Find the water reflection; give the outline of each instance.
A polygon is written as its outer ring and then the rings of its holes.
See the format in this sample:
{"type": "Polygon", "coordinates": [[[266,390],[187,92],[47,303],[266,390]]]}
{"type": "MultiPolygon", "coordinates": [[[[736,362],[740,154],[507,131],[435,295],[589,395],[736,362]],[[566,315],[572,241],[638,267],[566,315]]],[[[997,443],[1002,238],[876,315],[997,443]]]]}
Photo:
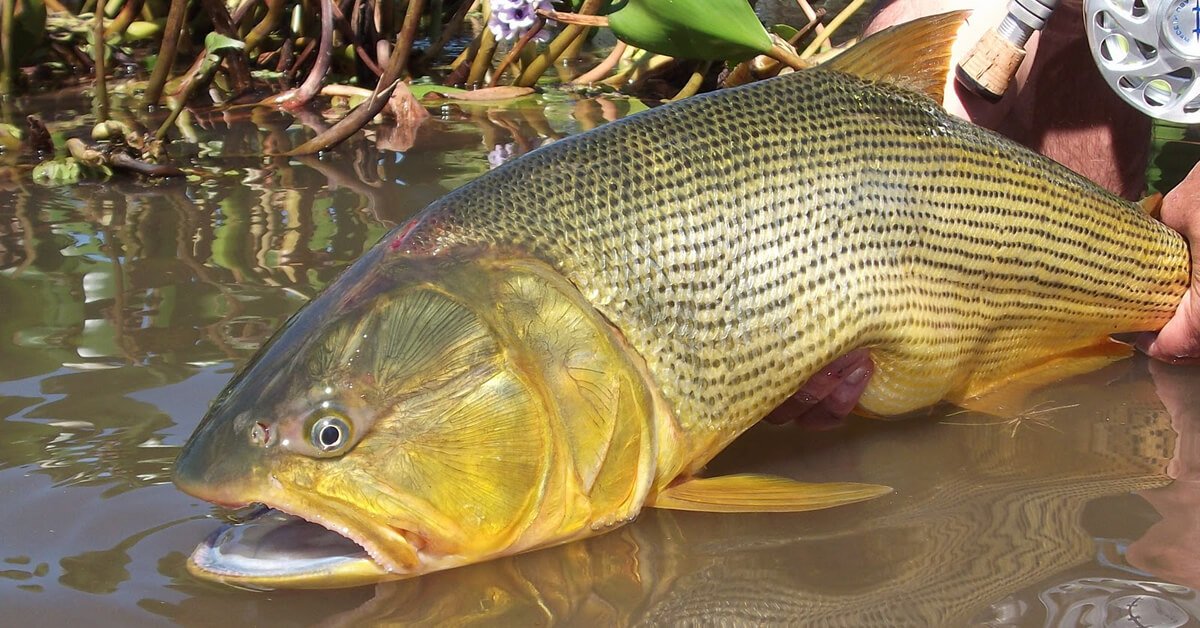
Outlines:
{"type": "MultiPolygon", "coordinates": [[[[182,554],[201,536],[210,508],[178,493],[167,482],[171,462],[209,403],[237,367],[291,314],[392,226],[488,168],[487,154],[501,144],[513,156],[597,122],[573,117],[574,100],[562,97],[534,101],[522,109],[494,110],[448,104],[435,111],[436,117],[413,129],[376,129],[324,156],[289,159],[278,155],[305,140],[324,120],[312,111],[294,117],[257,108],[187,114],[186,139],[169,147],[173,160],[194,166],[188,179],[156,182],[125,180],[60,188],[34,186],[16,154],[5,154],[0,179],[0,432],[0,494],[7,500],[0,514],[0,594],[8,619],[35,618],[42,622],[92,621],[97,607],[114,623],[145,621],[147,612],[164,613],[187,596],[171,587],[195,587],[182,571],[182,554]],[[375,142],[399,142],[394,133],[411,132],[405,153],[379,152],[375,142]]],[[[31,96],[17,102],[18,111],[39,111],[54,133],[80,133],[90,122],[85,94],[64,92],[31,96]]],[[[227,594],[200,589],[200,601],[227,594]]]]}
{"type": "MultiPolygon", "coordinates": [[[[714,462],[715,472],[752,469],[821,480],[865,477],[897,486],[898,494],[881,502],[798,516],[727,516],[649,511],[630,526],[588,541],[406,581],[377,585],[364,601],[362,590],[313,593],[285,592],[273,601],[251,594],[221,593],[244,616],[259,616],[303,595],[328,601],[321,626],[393,623],[626,625],[698,622],[802,623],[829,625],[1118,625],[1135,604],[1146,618],[1199,618],[1196,593],[1173,573],[1138,565],[1133,554],[1141,542],[1173,556],[1163,564],[1186,564],[1195,550],[1194,506],[1181,508],[1174,525],[1166,512],[1159,523],[1139,495],[1171,490],[1161,468],[1197,468],[1200,453],[1182,444],[1200,437],[1200,405],[1171,401],[1195,394],[1198,370],[1157,367],[1152,381],[1144,363],[1122,365],[1050,390],[1033,402],[1075,406],[1053,418],[1053,428],[1013,431],[1009,424],[980,417],[970,427],[945,413],[910,424],[861,423],[838,436],[762,427],[714,462]]],[[[189,588],[195,596],[177,605],[157,607],[172,620],[199,624],[212,617],[207,593],[189,588]]]]}
{"type": "Polygon", "coordinates": [[[662,623],[726,621],[839,624],[1025,624],[1108,617],[1133,595],[1166,621],[1178,610],[1195,617],[1192,588],[1200,585],[1196,513],[1200,513],[1200,371],[1134,362],[1051,389],[1032,402],[1037,409],[1060,408],[1015,424],[942,410],[927,419],[892,424],[861,421],[844,430],[819,434],[769,427],[754,430],[711,465],[712,472],[760,471],[817,481],[856,480],[891,484],[899,492],[879,502],[802,515],[723,516],[649,511],[632,525],[588,541],[403,582],[342,591],[251,593],[195,582],[182,570],[186,554],[213,526],[212,509],[167,485],[169,464],[215,394],[279,323],[386,231],[425,204],[486,170],[493,159],[509,158],[641,107],[631,101],[544,96],[528,107],[498,110],[468,105],[440,105],[415,131],[404,154],[378,151],[373,132],[320,159],[274,157],[307,138],[323,119],[247,109],[192,116],[193,143],[171,147],[177,159],[203,154],[204,169],[185,181],[147,185],[128,182],[54,189],[33,186],[20,177],[0,177],[0,449],[0,594],[8,621],[93,622],[98,613],[116,625],[166,618],[189,626],[219,622],[348,625],[367,623],[662,623]]]}

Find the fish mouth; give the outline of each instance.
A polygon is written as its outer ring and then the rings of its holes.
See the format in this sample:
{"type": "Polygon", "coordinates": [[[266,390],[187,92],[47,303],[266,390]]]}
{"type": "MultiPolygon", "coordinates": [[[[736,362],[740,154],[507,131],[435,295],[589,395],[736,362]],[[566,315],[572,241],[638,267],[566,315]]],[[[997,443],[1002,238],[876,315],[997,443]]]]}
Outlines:
{"type": "Polygon", "coordinates": [[[263,505],[239,522],[222,525],[197,546],[188,559],[187,570],[195,577],[251,590],[271,590],[279,588],[334,588],[349,587],[408,577],[421,571],[388,567],[389,560],[375,545],[346,527],[329,520],[310,520],[287,512],[280,508],[263,505]]]}

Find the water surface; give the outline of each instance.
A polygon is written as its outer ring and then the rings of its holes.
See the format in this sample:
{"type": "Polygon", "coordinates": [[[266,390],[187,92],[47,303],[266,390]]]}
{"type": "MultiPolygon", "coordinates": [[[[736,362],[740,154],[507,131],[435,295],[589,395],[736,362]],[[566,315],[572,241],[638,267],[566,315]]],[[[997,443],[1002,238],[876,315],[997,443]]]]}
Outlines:
{"type": "MultiPolygon", "coordinates": [[[[445,107],[417,130],[371,132],[321,159],[267,157],[301,141],[324,119],[250,111],[194,116],[192,143],[172,147],[176,159],[202,168],[187,180],[148,184],[129,181],[45,189],[16,174],[0,177],[0,568],[0,606],[12,624],[356,625],[369,622],[646,623],[715,620],[863,625],[1197,625],[1200,621],[1200,463],[1200,371],[1132,360],[1041,392],[1018,421],[1005,422],[941,407],[926,417],[895,424],[857,419],[844,429],[820,433],[767,425],[754,429],[711,465],[712,472],[766,471],[809,481],[862,481],[894,485],[897,493],[871,503],[798,515],[717,515],[647,511],[632,525],[587,541],[412,580],[339,591],[254,593],[195,581],[184,572],[185,557],[222,514],[169,484],[170,464],[215,394],[276,327],[387,230],[427,203],[507,158],[641,107],[619,99],[579,100],[562,95],[537,97],[512,110],[445,107]]],[[[49,122],[72,120],[87,104],[68,94],[22,100],[16,109],[45,112],[49,122]]]]}

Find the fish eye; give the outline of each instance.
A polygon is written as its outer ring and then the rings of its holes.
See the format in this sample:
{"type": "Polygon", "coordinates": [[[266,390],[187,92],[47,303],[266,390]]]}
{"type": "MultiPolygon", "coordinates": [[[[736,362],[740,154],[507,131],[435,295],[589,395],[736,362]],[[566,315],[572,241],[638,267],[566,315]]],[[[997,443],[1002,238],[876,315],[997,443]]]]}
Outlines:
{"type": "Polygon", "coordinates": [[[312,421],[309,433],[311,443],[319,452],[327,454],[336,453],[342,449],[350,442],[351,434],[351,427],[344,417],[337,413],[324,410],[312,421]]]}

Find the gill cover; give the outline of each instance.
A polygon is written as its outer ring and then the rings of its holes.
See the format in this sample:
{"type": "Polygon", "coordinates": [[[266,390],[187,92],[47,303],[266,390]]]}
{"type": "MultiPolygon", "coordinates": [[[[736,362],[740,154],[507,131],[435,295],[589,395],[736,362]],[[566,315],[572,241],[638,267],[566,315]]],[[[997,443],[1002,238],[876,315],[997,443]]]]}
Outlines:
{"type": "Polygon", "coordinates": [[[189,564],[192,572],[202,577],[251,586],[334,586],[424,573],[574,539],[634,516],[645,500],[654,477],[653,397],[631,353],[611,327],[566,280],[541,262],[485,256],[391,257],[378,246],[329,289],[296,315],[218,399],[177,461],[175,481],[186,492],[227,506],[258,502],[325,527],[362,547],[315,541],[305,528],[273,517],[258,517],[259,532],[223,529],[198,548],[189,564]],[[290,552],[287,545],[306,545],[309,552],[290,552]]]}

